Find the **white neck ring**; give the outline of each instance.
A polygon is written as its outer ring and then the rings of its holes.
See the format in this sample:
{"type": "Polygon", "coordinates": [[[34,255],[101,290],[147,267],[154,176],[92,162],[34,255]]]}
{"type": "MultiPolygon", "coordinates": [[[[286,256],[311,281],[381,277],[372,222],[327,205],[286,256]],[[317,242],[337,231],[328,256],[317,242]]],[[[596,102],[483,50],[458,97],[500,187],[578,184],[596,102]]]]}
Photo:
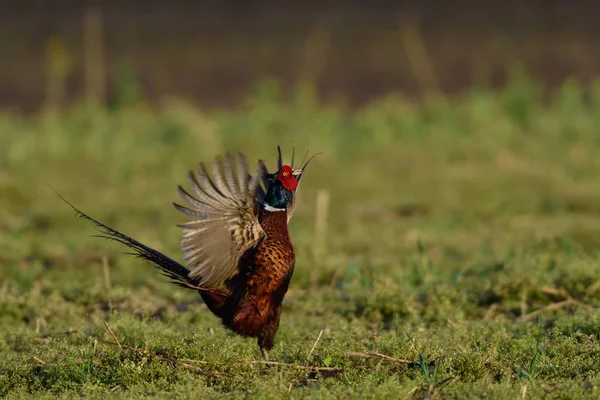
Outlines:
{"type": "Polygon", "coordinates": [[[264,205],[264,209],[267,211],[272,212],[278,212],[285,211],[285,209],[283,208],[276,208],[269,205],[265,203],[264,205]]]}

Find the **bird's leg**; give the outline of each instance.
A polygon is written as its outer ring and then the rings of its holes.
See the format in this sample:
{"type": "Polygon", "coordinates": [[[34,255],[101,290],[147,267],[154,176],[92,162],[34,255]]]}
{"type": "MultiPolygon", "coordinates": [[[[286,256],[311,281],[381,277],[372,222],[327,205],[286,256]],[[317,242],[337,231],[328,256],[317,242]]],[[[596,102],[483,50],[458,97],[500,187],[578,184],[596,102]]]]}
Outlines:
{"type": "Polygon", "coordinates": [[[266,349],[262,347],[260,347],[260,350],[262,355],[266,362],[270,361],[269,360],[268,353],[266,349]]]}
{"type": "Polygon", "coordinates": [[[279,325],[279,320],[281,312],[281,306],[279,305],[275,310],[274,314],[261,328],[261,330],[258,335],[257,341],[260,348],[262,354],[265,360],[268,364],[269,359],[267,351],[274,347],[274,337],[276,332],[279,325]]]}

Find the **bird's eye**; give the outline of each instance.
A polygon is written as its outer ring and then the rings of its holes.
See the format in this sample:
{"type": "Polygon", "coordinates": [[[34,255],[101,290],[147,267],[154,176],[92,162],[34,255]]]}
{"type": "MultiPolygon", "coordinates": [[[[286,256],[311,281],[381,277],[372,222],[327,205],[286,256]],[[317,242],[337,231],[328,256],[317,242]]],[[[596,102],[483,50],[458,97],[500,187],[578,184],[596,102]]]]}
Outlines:
{"type": "Polygon", "coordinates": [[[283,175],[284,176],[288,176],[288,173],[287,172],[283,172],[282,176],[283,175]]]}

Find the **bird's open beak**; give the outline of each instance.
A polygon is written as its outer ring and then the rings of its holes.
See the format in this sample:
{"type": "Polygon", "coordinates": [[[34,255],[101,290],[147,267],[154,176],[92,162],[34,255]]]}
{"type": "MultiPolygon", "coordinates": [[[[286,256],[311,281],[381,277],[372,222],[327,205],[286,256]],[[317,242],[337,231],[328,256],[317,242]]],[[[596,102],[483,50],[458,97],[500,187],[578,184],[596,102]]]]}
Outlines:
{"type": "Polygon", "coordinates": [[[295,169],[293,170],[292,171],[292,176],[298,177],[296,178],[299,179],[300,179],[301,175],[302,175],[303,171],[302,169],[295,169]]]}

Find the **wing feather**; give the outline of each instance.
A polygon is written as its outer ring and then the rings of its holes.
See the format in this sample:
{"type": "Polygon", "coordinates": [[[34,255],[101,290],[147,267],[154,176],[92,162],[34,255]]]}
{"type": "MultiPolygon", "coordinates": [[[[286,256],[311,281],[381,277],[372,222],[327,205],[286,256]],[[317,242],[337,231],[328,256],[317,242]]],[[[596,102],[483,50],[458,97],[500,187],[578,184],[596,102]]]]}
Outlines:
{"type": "Polygon", "coordinates": [[[219,192],[219,191],[211,179],[209,174],[204,163],[199,163],[199,165],[197,177],[195,177],[193,173],[190,173],[190,185],[193,191],[201,197],[202,195],[195,191],[199,190],[205,193],[212,201],[220,204],[224,206],[227,204],[223,198],[223,194],[219,192]]]}
{"type": "Polygon", "coordinates": [[[201,201],[191,195],[184,189],[180,186],[178,186],[178,192],[181,198],[190,206],[196,209],[201,209],[205,212],[212,210],[219,210],[218,205],[211,204],[209,201],[201,201]]]}
{"type": "Polygon", "coordinates": [[[231,190],[228,186],[223,175],[223,161],[221,157],[216,157],[213,163],[213,177],[215,186],[222,195],[229,200],[234,200],[234,196],[231,192],[231,190]]]}
{"type": "Polygon", "coordinates": [[[212,178],[208,173],[205,165],[201,162],[196,176],[193,172],[189,175],[190,192],[180,187],[179,192],[182,199],[188,206],[173,204],[177,210],[195,219],[179,225],[183,229],[181,247],[187,266],[191,270],[189,277],[198,282],[198,286],[206,288],[214,288],[223,286],[227,280],[238,273],[238,262],[247,250],[255,246],[266,236],[259,222],[257,202],[264,198],[264,189],[260,186],[266,183],[264,174],[268,172],[261,160],[254,176],[249,175],[244,155],[240,153],[235,159],[229,154],[223,158],[217,157],[212,164],[212,178]]]}
{"type": "Polygon", "coordinates": [[[242,195],[238,185],[238,180],[236,179],[235,172],[233,168],[232,156],[230,154],[226,154],[225,158],[224,167],[225,180],[229,189],[231,193],[234,198],[240,198],[242,195]]]}
{"type": "Polygon", "coordinates": [[[237,163],[238,182],[237,183],[241,196],[247,196],[249,190],[248,181],[248,173],[245,156],[243,154],[238,152],[237,163]]]}
{"type": "Polygon", "coordinates": [[[267,177],[269,173],[263,161],[259,159],[257,171],[253,177],[251,177],[248,189],[251,191],[255,188],[256,194],[256,201],[260,204],[262,204],[266,195],[266,189],[268,186],[267,177]]]}

